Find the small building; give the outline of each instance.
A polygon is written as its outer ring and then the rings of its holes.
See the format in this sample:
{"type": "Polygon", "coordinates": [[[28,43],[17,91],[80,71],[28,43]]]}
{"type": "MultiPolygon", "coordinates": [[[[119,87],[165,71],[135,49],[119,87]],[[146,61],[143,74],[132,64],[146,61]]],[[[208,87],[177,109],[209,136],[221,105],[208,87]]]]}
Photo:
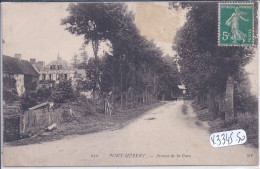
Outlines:
{"type": "Polygon", "coordinates": [[[85,70],[80,69],[76,69],[71,66],[69,66],[65,60],[64,60],[58,55],[57,59],[51,62],[45,66],[39,71],[40,75],[39,77],[40,85],[45,86],[51,87],[53,83],[59,83],[59,81],[63,80],[67,80],[71,79],[72,81],[72,85],[74,86],[76,85],[76,81],[77,79],[81,79],[85,77],[85,70]]]}
{"type": "Polygon", "coordinates": [[[58,59],[51,62],[40,70],[40,75],[39,80],[41,81],[48,80],[52,80],[58,82],[56,81],[63,80],[69,80],[69,79],[74,77],[75,70],[68,66],[67,62],[60,57],[59,56],[56,58],[58,59]]]}
{"type": "Polygon", "coordinates": [[[3,55],[3,61],[2,59],[3,67],[3,89],[7,89],[7,90],[15,88],[16,89],[19,96],[21,96],[25,91],[30,90],[36,90],[39,77],[39,75],[35,68],[33,67],[29,61],[23,60],[21,58],[21,54],[15,54],[15,57],[14,57],[3,55]]]}
{"type": "Polygon", "coordinates": [[[180,96],[183,97],[187,97],[188,95],[187,90],[185,86],[186,85],[181,84],[183,85],[178,85],[178,87],[180,91],[180,96]]]}

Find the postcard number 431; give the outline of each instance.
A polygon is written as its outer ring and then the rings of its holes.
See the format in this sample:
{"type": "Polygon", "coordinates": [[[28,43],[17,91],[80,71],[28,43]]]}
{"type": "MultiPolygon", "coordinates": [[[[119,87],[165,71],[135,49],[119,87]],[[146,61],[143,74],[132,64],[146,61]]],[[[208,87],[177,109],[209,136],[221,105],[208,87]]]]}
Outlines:
{"type": "Polygon", "coordinates": [[[234,145],[243,144],[245,143],[247,139],[246,132],[243,130],[241,129],[237,129],[239,130],[234,130],[230,131],[220,132],[211,134],[210,138],[210,142],[213,147],[221,147],[234,145]]]}

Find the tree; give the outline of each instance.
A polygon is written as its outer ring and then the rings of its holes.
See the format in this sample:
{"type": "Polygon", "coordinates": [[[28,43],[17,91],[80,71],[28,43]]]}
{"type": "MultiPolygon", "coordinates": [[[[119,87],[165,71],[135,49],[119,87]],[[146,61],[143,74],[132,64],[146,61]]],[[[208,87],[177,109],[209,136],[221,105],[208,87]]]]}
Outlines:
{"type": "Polygon", "coordinates": [[[32,107],[36,105],[37,105],[37,101],[36,92],[32,91],[28,91],[24,93],[23,93],[21,97],[21,107],[23,111],[29,110],[27,109],[31,107],[32,107]]]}
{"type": "Polygon", "coordinates": [[[72,64],[73,68],[78,68],[79,66],[79,61],[77,53],[76,55],[75,53],[72,59],[72,64]]]}
{"type": "Polygon", "coordinates": [[[251,59],[253,57],[255,46],[249,47],[236,47],[238,46],[224,47],[218,46],[217,33],[218,35],[218,6],[217,2],[208,2],[200,3],[190,2],[176,3],[174,2],[169,4],[174,8],[178,6],[185,8],[189,8],[189,11],[186,16],[187,20],[185,24],[178,32],[174,40],[174,45],[173,47],[177,52],[180,58],[179,63],[181,71],[182,80],[195,97],[202,102],[208,99],[207,104],[208,108],[213,112],[212,118],[218,117],[218,112],[225,112],[225,120],[232,120],[234,117],[233,99],[234,81],[236,81],[236,75],[241,67],[245,66],[251,59]],[[221,106],[223,100],[226,100],[224,104],[226,106],[221,106]],[[221,98],[218,100],[215,98],[221,98]]]}
{"type": "Polygon", "coordinates": [[[61,81],[53,87],[51,94],[51,100],[55,103],[65,103],[67,101],[74,99],[74,92],[72,86],[72,81],[70,80],[63,80],[65,81],[61,81]]]}
{"type": "Polygon", "coordinates": [[[38,89],[37,90],[36,92],[37,102],[41,103],[49,100],[52,94],[51,95],[52,90],[51,88],[43,87],[42,87],[38,89]]]}
{"type": "Polygon", "coordinates": [[[94,55],[94,64],[95,68],[94,77],[95,78],[93,91],[94,99],[95,97],[95,93],[100,85],[100,80],[98,67],[96,66],[98,61],[98,52],[101,41],[104,41],[108,39],[111,40],[113,39],[115,34],[122,28],[122,22],[125,22],[125,25],[130,24],[128,21],[134,20],[127,10],[127,6],[122,3],[82,3],[74,4],[76,3],[71,3],[68,8],[70,15],[62,20],[62,25],[67,25],[66,30],[73,34],[78,35],[84,35],[85,40],[85,44],[89,44],[91,42],[92,47],[94,55]]]}
{"type": "Polygon", "coordinates": [[[174,57],[166,56],[165,55],[162,59],[162,61],[159,66],[160,68],[159,83],[158,90],[160,91],[160,95],[167,95],[168,98],[172,96],[170,95],[173,94],[176,96],[179,92],[178,84],[180,84],[179,73],[177,68],[177,64],[174,57]]]}
{"type": "Polygon", "coordinates": [[[81,85],[84,89],[93,91],[93,96],[95,99],[95,92],[98,91],[105,98],[107,93],[112,93],[112,95],[120,95],[121,107],[123,106],[123,99],[127,100],[125,94],[131,92],[131,101],[134,92],[136,96],[141,95],[148,100],[148,96],[151,92],[155,97],[159,92],[159,82],[160,78],[166,80],[165,86],[170,88],[178,86],[177,85],[175,77],[176,72],[170,64],[163,61],[162,57],[163,53],[160,48],[157,47],[153,41],[149,41],[143,36],[141,36],[139,31],[136,26],[133,13],[129,12],[126,4],[120,3],[81,3],[77,4],[71,4],[68,9],[70,14],[67,18],[63,19],[62,24],[66,24],[67,26],[66,30],[76,35],[84,35],[85,39],[85,44],[91,43],[94,54],[94,58],[89,58],[88,62],[85,68],[87,76],[87,80],[85,81],[85,85],[81,85]],[[97,57],[100,43],[105,41],[105,42],[109,42],[112,52],[106,53],[101,57],[97,57]],[[162,70],[168,73],[169,77],[162,78],[163,73],[162,70]],[[162,62],[162,65],[157,64],[162,62]]]}
{"type": "Polygon", "coordinates": [[[88,57],[85,47],[86,49],[86,45],[84,43],[80,49],[81,53],[80,52],[81,60],[82,60],[80,65],[78,66],[81,68],[85,69],[88,61],[88,57]]]}

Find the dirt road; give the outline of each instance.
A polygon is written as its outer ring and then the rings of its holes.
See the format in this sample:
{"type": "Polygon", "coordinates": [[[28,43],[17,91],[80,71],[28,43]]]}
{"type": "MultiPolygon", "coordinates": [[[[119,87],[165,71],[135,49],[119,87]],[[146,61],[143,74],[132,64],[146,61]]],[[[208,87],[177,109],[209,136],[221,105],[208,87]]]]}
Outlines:
{"type": "Polygon", "coordinates": [[[5,166],[106,166],[110,165],[115,166],[121,165],[125,166],[138,165],[256,165],[258,157],[258,150],[249,146],[241,145],[219,148],[212,148],[209,141],[210,134],[207,130],[208,126],[203,122],[201,127],[196,125],[196,116],[193,112],[189,101],[179,101],[177,102],[170,102],[155,109],[151,110],[141,117],[120,130],[108,131],[84,135],[67,137],[61,140],[39,144],[12,147],[4,145],[4,154],[3,158],[5,166]],[[182,107],[185,103],[188,107],[187,113],[182,112],[182,107]],[[252,157],[247,157],[248,154],[252,154],[252,157]]]}

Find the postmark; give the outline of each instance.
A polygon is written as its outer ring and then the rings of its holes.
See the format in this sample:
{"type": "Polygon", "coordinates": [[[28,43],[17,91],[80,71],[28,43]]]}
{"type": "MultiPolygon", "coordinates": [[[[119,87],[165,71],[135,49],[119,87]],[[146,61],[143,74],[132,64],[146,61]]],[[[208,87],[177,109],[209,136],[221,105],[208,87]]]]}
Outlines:
{"type": "Polygon", "coordinates": [[[218,45],[221,46],[246,46],[251,45],[253,44],[254,20],[253,13],[254,7],[253,3],[219,3],[218,17],[218,45]]]}

